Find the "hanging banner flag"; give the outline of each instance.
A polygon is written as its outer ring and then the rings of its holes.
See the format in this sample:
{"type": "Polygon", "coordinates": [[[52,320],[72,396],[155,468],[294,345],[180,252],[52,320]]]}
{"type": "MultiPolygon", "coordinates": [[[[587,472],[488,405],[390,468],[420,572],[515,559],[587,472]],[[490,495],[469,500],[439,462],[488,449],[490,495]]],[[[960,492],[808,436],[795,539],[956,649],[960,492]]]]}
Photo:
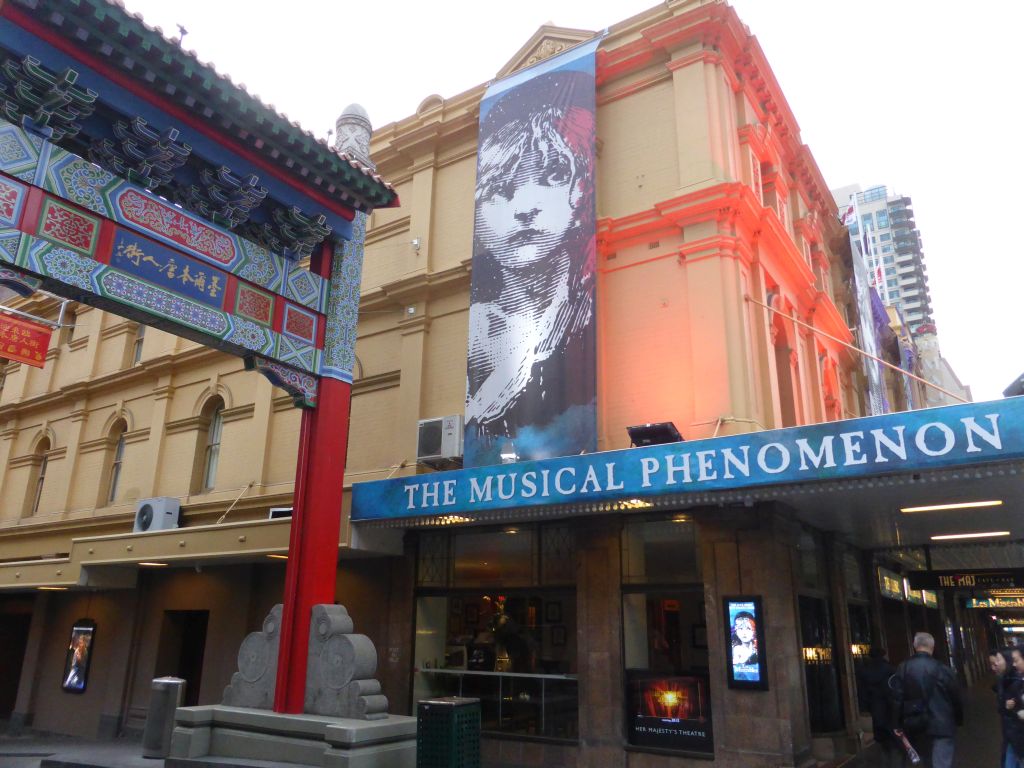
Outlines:
{"type": "Polygon", "coordinates": [[[40,368],[44,368],[46,355],[53,330],[47,326],[0,313],[0,356],[12,362],[19,362],[40,368]]]}
{"type": "MultiPolygon", "coordinates": [[[[881,352],[874,325],[871,278],[868,267],[868,261],[871,253],[870,246],[871,228],[862,221],[859,238],[851,228],[850,236],[856,297],[859,317],[859,334],[860,348],[870,356],[879,357],[881,352]]],[[[864,363],[868,386],[869,415],[880,415],[889,412],[883,367],[875,360],[865,355],[864,363]]],[[[853,194],[851,204],[856,207],[856,194],[853,194]]]]}
{"type": "Polygon", "coordinates": [[[491,85],[481,102],[469,327],[464,465],[469,467],[592,452],[597,448],[595,284],[596,280],[595,135],[596,96],[595,57],[600,37],[491,85]]]}

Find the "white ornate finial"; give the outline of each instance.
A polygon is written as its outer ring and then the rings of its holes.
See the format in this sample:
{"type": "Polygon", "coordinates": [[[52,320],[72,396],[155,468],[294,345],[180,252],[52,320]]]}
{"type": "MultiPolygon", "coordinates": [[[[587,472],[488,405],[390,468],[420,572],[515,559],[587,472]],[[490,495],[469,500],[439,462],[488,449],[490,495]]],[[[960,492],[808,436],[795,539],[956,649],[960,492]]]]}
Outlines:
{"type": "Polygon", "coordinates": [[[346,153],[366,166],[375,167],[369,156],[369,145],[372,132],[372,126],[366,111],[361,105],[353,103],[346,107],[336,121],[335,147],[338,151],[346,153]]]}

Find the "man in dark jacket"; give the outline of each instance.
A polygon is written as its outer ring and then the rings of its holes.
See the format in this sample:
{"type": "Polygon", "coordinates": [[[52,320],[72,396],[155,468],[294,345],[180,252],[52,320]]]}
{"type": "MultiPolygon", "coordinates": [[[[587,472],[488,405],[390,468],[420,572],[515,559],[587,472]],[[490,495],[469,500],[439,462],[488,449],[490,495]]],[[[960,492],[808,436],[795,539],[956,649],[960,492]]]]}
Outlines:
{"type": "Polygon", "coordinates": [[[872,721],[874,739],[881,751],[881,761],[878,768],[898,768],[902,763],[902,751],[890,729],[892,717],[890,713],[889,682],[896,670],[887,660],[885,649],[877,646],[870,649],[869,657],[857,670],[857,688],[860,711],[870,713],[872,721]]]}
{"type": "Polygon", "coordinates": [[[900,664],[892,680],[893,698],[893,711],[897,719],[897,727],[901,728],[922,757],[924,768],[953,768],[955,728],[963,722],[962,701],[958,683],[950,668],[933,658],[935,640],[931,634],[920,632],[915,635],[913,643],[915,655],[900,664]]]}

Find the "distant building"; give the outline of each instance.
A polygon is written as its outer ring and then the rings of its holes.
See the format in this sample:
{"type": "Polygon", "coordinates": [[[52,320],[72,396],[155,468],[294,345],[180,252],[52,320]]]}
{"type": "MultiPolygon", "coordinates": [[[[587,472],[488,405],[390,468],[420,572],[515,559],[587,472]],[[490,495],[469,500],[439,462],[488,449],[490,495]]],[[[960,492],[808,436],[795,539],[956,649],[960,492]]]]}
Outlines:
{"type": "MultiPolygon", "coordinates": [[[[916,346],[919,365],[925,379],[967,400],[971,400],[970,388],[962,384],[949,363],[941,354],[937,337],[920,234],[915,224],[911,197],[888,194],[886,185],[878,185],[862,191],[859,185],[850,185],[832,190],[832,195],[841,209],[855,202],[857,215],[850,225],[852,235],[867,235],[868,250],[866,260],[872,284],[885,305],[896,311],[902,328],[910,331],[916,346]]],[[[928,407],[951,404],[959,401],[931,387],[924,387],[923,400],[915,407],[928,407]]]]}
{"type": "Polygon", "coordinates": [[[916,228],[910,196],[888,196],[886,186],[876,186],[862,192],[857,184],[835,190],[831,193],[840,206],[848,205],[855,193],[859,219],[850,226],[855,235],[863,229],[869,230],[870,251],[867,265],[872,276],[872,281],[884,303],[899,309],[907,326],[915,333],[918,325],[934,323],[920,233],[916,228]]]}
{"type": "MultiPolygon", "coordinates": [[[[914,334],[914,338],[920,358],[921,373],[925,379],[962,398],[967,401],[973,401],[970,387],[962,383],[947,360],[942,356],[934,325],[919,325],[914,334]]],[[[931,407],[955,404],[958,400],[932,387],[924,387],[924,402],[920,407],[931,407]]]]}

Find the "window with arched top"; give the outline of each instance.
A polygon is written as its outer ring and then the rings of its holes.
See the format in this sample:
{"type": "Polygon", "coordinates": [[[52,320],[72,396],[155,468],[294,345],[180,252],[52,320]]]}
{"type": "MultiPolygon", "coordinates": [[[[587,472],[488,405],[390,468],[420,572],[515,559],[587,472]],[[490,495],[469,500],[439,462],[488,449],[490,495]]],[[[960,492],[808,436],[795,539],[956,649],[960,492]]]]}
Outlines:
{"type": "Polygon", "coordinates": [[[224,403],[221,398],[217,397],[207,402],[202,412],[202,422],[204,426],[200,432],[197,444],[196,462],[194,468],[192,487],[192,493],[202,493],[215,489],[223,429],[223,417],[224,403]]]}
{"type": "Polygon", "coordinates": [[[107,475],[106,495],[104,501],[109,505],[116,501],[120,488],[125,453],[126,435],[127,425],[123,420],[119,420],[112,429],[109,438],[111,449],[109,469],[107,475]]]}
{"type": "Polygon", "coordinates": [[[34,452],[34,460],[28,487],[28,516],[34,516],[38,513],[46,476],[48,459],[47,454],[50,450],[51,446],[48,438],[43,438],[38,443],[34,452]]]}

